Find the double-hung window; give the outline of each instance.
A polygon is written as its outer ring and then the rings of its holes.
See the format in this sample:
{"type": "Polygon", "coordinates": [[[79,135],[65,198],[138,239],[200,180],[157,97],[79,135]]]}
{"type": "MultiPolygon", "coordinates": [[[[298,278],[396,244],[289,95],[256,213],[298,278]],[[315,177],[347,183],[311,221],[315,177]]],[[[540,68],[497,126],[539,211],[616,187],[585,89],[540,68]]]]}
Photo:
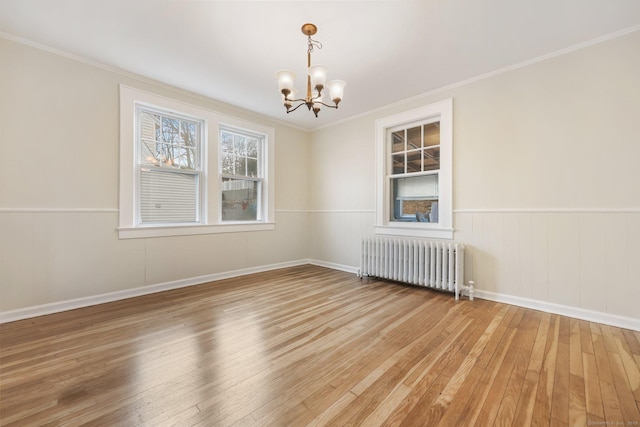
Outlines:
{"type": "Polygon", "coordinates": [[[240,118],[222,114],[203,107],[120,85],[120,149],[119,238],[135,238],[275,230],[274,183],[275,132],[273,128],[240,118]]]}
{"type": "Polygon", "coordinates": [[[452,217],[452,100],[448,99],[435,104],[376,120],[377,190],[376,221],[375,233],[384,234],[440,238],[453,238],[452,217]]]}
{"type": "Polygon", "coordinates": [[[136,105],[137,180],[138,224],[147,224],[201,223],[202,219],[202,190],[204,173],[202,167],[203,121],[190,118],[143,105],[136,105]]]}
{"type": "Polygon", "coordinates": [[[392,201],[391,210],[392,221],[427,222],[438,223],[440,155],[440,124],[437,119],[433,118],[422,123],[415,123],[394,128],[388,130],[388,136],[391,162],[390,187],[392,201]]]}
{"type": "Polygon", "coordinates": [[[254,221],[261,220],[263,216],[262,208],[263,190],[263,168],[262,164],[263,154],[264,136],[232,128],[222,127],[220,133],[220,167],[221,189],[221,221],[254,221]]]}

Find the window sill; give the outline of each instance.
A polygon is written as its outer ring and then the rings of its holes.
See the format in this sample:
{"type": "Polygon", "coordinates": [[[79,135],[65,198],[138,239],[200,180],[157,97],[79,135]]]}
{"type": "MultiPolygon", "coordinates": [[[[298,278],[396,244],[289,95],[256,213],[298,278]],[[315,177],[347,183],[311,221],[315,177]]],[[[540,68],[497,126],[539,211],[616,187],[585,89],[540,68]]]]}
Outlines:
{"type": "Polygon", "coordinates": [[[275,230],[275,223],[252,222],[250,223],[237,223],[227,224],[205,225],[200,224],[188,225],[147,226],[133,227],[118,227],[119,239],[149,238],[156,237],[181,236],[192,235],[227,233],[249,232],[275,230]]]}
{"type": "Polygon", "coordinates": [[[437,228],[432,226],[430,227],[423,223],[406,223],[398,222],[392,224],[381,226],[375,226],[374,230],[375,234],[409,237],[431,238],[444,239],[453,239],[454,228],[437,228]]]}

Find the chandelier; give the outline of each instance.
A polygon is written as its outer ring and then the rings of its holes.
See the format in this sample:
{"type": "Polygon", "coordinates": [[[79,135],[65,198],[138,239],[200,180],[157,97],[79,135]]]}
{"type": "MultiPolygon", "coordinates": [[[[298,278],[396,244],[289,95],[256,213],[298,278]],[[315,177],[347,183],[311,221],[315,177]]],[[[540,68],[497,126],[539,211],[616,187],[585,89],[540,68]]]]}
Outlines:
{"type": "Polygon", "coordinates": [[[306,97],[296,99],[296,91],[293,86],[295,75],[291,70],[281,70],[276,75],[283,103],[288,113],[292,112],[304,105],[317,116],[322,106],[337,109],[339,103],[343,97],[344,88],[347,84],[341,80],[335,80],[326,84],[327,72],[327,68],[322,65],[317,65],[311,66],[311,54],[315,47],[322,50],[322,45],[319,41],[311,39],[311,36],[316,34],[318,28],[313,24],[307,23],[302,26],[301,30],[308,38],[307,61],[307,90],[306,97]],[[323,102],[325,84],[327,85],[330,97],[334,105],[327,104],[323,102]]]}

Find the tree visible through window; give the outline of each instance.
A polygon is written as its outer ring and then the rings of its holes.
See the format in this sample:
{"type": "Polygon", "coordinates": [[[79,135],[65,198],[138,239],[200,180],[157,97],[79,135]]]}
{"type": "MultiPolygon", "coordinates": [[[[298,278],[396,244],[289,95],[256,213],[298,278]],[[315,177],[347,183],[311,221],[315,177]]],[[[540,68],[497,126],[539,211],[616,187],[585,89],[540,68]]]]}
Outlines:
{"type": "Polygon", "coordinates": [[[200,221],[200,196],[201,168],[200,151],[202,143],[202,122],[196,121],[144,107],[137,107],[139,146],[138,166],[139,172],[139,222],[143,224],[166,223],[195,223],[200,221]]]}
{"type": "Polygon", "coordinates": [[[252,221],[261,220],[262,216],[261,207],[263,180],[262,155],[264,136],[244,132],[237,130],[223,128],[220,133],[220,168],[222,189],[221,193],[222,221],[252,221]]]}

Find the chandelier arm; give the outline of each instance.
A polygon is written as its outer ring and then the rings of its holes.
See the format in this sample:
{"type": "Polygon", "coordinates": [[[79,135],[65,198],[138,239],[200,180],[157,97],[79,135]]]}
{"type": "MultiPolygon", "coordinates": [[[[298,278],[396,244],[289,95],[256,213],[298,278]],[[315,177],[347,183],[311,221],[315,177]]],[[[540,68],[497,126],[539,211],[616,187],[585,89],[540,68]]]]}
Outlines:
{"type": "Polygon", "coordinates": [[[294,99],[288,99],[287,97],[287,101],[293,103],[297,102],[301,102],[305,103],[308,101],[304,98],[294,99]]]}
{"type": "MultiPolygon", "coordinates": [[[[330,105],[323,102],[319,102],[320,104],[329,108],[332,108],[337,109],[338,107],[338,105],[337,104],[333,105],[330,105]]],[[[315,103],[318,103],[316,100],[315,103]]]]}
{"type": "Polygon", "coordinates": [[[287,113],[290,113],[296,110],[302,106],[307,104],[303,103],[305,102],[302,102],[295,107],[295,108],[287,110],[287,113]]]}

